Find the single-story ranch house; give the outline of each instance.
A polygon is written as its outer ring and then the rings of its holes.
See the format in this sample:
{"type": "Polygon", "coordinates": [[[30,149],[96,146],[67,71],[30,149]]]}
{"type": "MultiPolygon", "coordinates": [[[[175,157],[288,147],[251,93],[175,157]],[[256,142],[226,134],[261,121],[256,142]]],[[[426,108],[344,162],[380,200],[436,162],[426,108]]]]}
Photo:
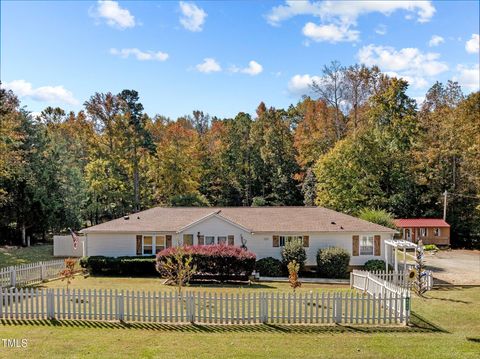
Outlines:
{"type": "Polygon", "coordinates": [[[116,257],[120,256],[151,255],[173,245],[208,245],[219,243],[238,246],[244,245],[257,255],[257,259],[268,257],[281,258],[281,250],[287,241],[295,238],[302,241],[307,253],[307,265],[316,265],[316,256],[318,249],[335,246],[346,249],[351,255],[351,266],[362,265],[369,259],[383,259],[384,240],[391,239],[397,231],[331,210],[319,207],[226,207],[222,208],[202,207],[157,207],[84,229],[80,232],[85,234],[84,255],[89,257],[99,255],[116,257]]]}

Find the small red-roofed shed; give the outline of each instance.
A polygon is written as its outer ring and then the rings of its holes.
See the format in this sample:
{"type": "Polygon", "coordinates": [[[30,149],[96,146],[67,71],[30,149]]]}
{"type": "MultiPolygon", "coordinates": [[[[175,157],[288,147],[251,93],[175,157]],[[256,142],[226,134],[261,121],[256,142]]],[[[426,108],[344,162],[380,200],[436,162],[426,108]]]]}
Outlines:
{"type": "Polygon", "coordinates": [[[396,219],[395,224],[400,230],[400,238],[417,244],[419,240],[422,240],[423,244],[433,244],[441,246],[450,246],[450,226],[444,219],[430,218],[410,218],[408,219],[396,219]]]}

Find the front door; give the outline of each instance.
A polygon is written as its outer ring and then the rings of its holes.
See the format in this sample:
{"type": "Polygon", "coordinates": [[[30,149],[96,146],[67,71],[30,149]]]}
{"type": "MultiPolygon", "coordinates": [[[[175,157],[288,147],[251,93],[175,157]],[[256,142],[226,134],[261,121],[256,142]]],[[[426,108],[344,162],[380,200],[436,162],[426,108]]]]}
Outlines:
{"type": "Polygon", "coordinates": [[[404,230],[405,236],[405,240],[410,241],[412,241],[412,233],[410,228],[405,228],[404,230]]]}

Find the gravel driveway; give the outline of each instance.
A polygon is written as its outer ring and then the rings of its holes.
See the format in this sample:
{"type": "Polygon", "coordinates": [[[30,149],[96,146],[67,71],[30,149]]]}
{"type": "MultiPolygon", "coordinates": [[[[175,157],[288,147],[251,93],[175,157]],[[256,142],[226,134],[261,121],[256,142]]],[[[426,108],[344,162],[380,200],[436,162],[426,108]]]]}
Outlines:
{"type": "Polygon", "coordinates": [[[441,284],[471,285],[473,284],[480,285],[480,250],[448,250],[446,251],[439,251],[434,254],[426,253],[425,260],[427,267],[433,271],[435,282],[441,284]]]}

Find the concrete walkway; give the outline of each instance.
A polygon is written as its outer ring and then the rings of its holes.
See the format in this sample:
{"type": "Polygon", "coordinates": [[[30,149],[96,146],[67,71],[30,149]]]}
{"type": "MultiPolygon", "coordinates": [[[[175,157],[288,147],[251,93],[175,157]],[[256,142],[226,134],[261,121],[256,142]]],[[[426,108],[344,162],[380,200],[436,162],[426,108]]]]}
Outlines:
{"type": "MultiPolygon", "coordinates": [[[[350,283],[349,279],[340,279],[320,278],[299,278],[300,282],[305,283],[326,284],[347,285],[350,283]]],[[[286,277],[260,277],[259,281],[262,282],[288,282],[288,278],[286,277]]]]}

